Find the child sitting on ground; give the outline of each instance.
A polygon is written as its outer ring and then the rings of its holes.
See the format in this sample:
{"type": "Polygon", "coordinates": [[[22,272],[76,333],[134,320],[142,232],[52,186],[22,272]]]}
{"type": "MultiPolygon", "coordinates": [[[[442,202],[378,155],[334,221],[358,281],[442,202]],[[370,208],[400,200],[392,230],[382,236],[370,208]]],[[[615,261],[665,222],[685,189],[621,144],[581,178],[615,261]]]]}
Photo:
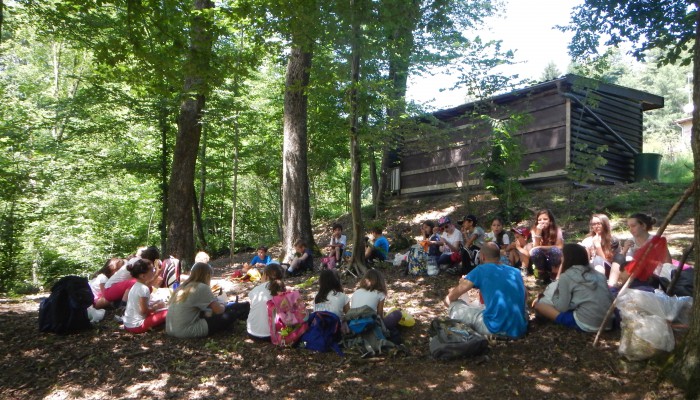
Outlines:
{"type": "Polygon", "coordinates": [[[126,330],[132,333],[143,333],[154,327],[164,324],[167,313],[165,302],[159,301],[152,303],[150,302],[151,288],[148,282],[152,282],[155,270],[152,263],[146,259],[140,259],[127,267],[133,277],[136,281],[130,289],[128,294],[124,317],[124,325],[126,330]]]}
{"type": "Polygon", "coordinates": [[[491,232],[485,233],[485,241],[492,242],[496,243],[501,251],[501,256],[499,264],[508,265],[512,265],[509,258],[507,253],[507,249],[510,244],[510,238],[508,234],[504,229],[504,225],[503,221],[500,217],[496,217],[492,219],[491,228],[491,232]]]}
{"type": "Polygon", "coordinates": [[[341,224],[335,223],[332,227],[332,233],[330,242],[326,249],[328,256],[324,259],[324,263],[327,268],[335,268],[336,264],[342,261],[343,252],[347,243],[347,239],[345,235],[342,234],[343,229],[341,224]]]}
{"type": "Polygon", "coordinates": [[[294,248],[296,252],[296,255],[289,265],[287,272],[289,276],[297,276],[301,275],[304,271],[309,270],[309,271],[313,270],[313,254],[312,250],[307,248],[305,242],[301,239],[297,239],[294,244],[294,248]]]}
{"type": "Polygon", "coordinates": [[[514,241],[505,248],[508,255],[510,263],[508,264],[520,269],[523,273],[529,274],[529,267],[530,251],[532,247],[532,243],[530,241],[530,231],[528,227],[524,226],[520,226],[511,229],[514,235],[514,241]]]}
{"type": "Polygon", "coordinates": [[[365,251],[365,258],[368,263],[378,262],[384,261],[387,259],[389,251],[389,243],[387,239],[383,234],[383,229],[380,227],[375,227],[370,231],[373,237],[373,241],[367,243],[365,251]]]}
{"type": "Polygon", "coordinates": [[[203,337],[218,331],[222,331],[228,329],[236,319],[239,312],[231,306],[226,304],[226,295],[221,295],[220,298],[215,297],[211,287],[212,268],[208,264],[199,262],[192,267],[190,276],[174,293],[170,300],[168,313],[166,317],[166,333],[172,336],[182,338],[203,337]],[[206,315],[207,311],[211,311],[211,315],[206,315]]]}
{"type": "Polygon", "coordinates": [[[319,290],[314,300],[314,312],[321,311],[325,311],[333,313],[342,319],[343,315],[350,309],[350,298],[343,292],[343,288],[337,272],[334,270],[322,270],[319,279],[319,290]]]}
{"type": "MultiPolygon", "coordinates": [[[[582,246],[577,244],[566,244],[563,248],[563,260],[559,280],[550,284],[545,291],[546,295],[542,295],[535,302],[533,306],[538,314],[558,324],[584,332],[596,332],[600,327],[608,309],[612,302],[612,297],[609,292],[605,276],[594,269],[589,263],[588,251],[582,246]]],[[[612,319],[609,323],[611,328],[612,319]]]]}
{"type": "Polygon", "coordinates": [[[109,278],[125,264],[125,260],[118,258],[110,258],[102,268],[93,275],[93,279],[89,282],[94,298],[93,305],[95,309],[102,309],[111,306],[111,303],[104,298],[105,283],[107,282],[109,278]]]}
{"type": "Polygon", "coordinates": [[[268,318],[267,303],[271,299],[278,294],[286,290],[283,280],[284,271],[280,265],[276,263],[270,263],[265,268],[261,280],[263,281],[249,292],[250,310],[246,324],[248,336],[252,339],[258,341],[270,341],[270,326],[268,318]]]}
{"type": "Polygon", "coordinates": [[[384,305],[386,297],[388,293],[386,284],[382,273],[375,269],[369,269],[363,277],[359,284],[360,288],[355,291],[351,298],[350,304],[350,308],[359,308],[364,306],[368,306],[374,310],[379,317],[383,319],[384,324],[391,334],[391,340],[398,344],[400,340],[398,328],[402,315],[401,310],[394,310],[386,316],[384,314],[384,305]]]}

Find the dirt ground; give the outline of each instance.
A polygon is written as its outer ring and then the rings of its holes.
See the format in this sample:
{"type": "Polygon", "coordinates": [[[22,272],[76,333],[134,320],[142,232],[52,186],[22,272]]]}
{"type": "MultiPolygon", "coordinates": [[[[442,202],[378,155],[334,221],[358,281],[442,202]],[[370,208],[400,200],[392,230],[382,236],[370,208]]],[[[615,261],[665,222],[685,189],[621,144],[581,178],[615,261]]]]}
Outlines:
{"type": "MultiPolygon", "coordinates": [[[[389,285],[388,309],[397,306],[409,311],[416,318],[416,326],[403,330],[403,337],[410,352],[408,356],[360,359],[357,354],[348,354],[343,359],[334,353],[315,353],[302,349],[284,349],[246,339],[244,321],[239,322],[231,332],[200,339],[181,340],[167,336],[162,330],[136,336],[121,330],[111,311],[94,331],[68,336],[38,333],[38,300],[5,301],[0,304],[0,358],[4,371],[0,377],[0,397],[10,399],[196,398],[349,399],[388,398],[468,398],[645,399],[677,399],[683,394],[668,384],[657,381],[658,368],[651,364],[623,362],[617,352],[621,332],[604,333],[600,344],[594,348],[592,335],[574,332],[557,326],[530,321],[529,334],[522,340],[496,343],[485,356],[448,362],[435,361],[429,357],[427,329],[432,318],[446,314],[441,300],[458,278],[445,275],[418,278],[402,276],[396,268],[384,269],[389,285]]],[[[229,287],[231,297],[240,294],[242,301],[254,284],[238,283],[229,287]]],[[[311,274],[287,280],[289,286],[308,284],[311,274]]],[[[344,281],[345,292],[352,293],[357,280],[349,276],[344,281]]],[[[309,305],[316,290],[316,284],[302,290],[309,305]]],[[[532,277],[526,277],[526,283],[531,296],[539,291],[532,277]]],[[[218,267],[217,272],[226,273],[230,267],[218,267]]]]}
{"type": "MultiPolygon", "coordinates": [[[[144,398],[167,399],[231,398],[308,399],[433,399],[469,398],[486,399],[532,398],[553,399],[673,399],[682,397],[683,393],[658,379],[659,369],[656,364],[624,362],[618,354],[620,330],[604,333],[600,344],[593,348],[593,336],[537,321],[530,309],[529,333],[521,340],[495,343],[484,356],[447,362],[434,361],[429,355],[427,330],[432,319],[446,314],[442,299],[459,278],[442,274],[435,277],[403,276],[397,268],[386,266],[384,270],[389,288],[386,310],[399,306],[415,316],[416,325],[401,332],[410,355],[362,359],[356,354],[315,353],[302,349],[284,349],[251,341],[245,335],[245,321],[238,322],[232,332],[219,334],[207,338],[183,340],[167,336],[162,330],[136,336],[122,331],[111,310],[93,331],[69,336],[38,333],[38,307],[41,296],[18,299],[0,299],[0,399],[65,399],[144,398]]],[[[465,209],[448,205],[454,199],[447,199],[446,205],[427,204],[425,200],[413,200],[399,208],[388,209],[388,213],[399,216],[387,224],[390,235],[417,233],[416,222],[449,213],[462,216],[465,209]]],[[[672,255],[677,258],[685,245],[692,239],[692,221],[687,210],[669,228],[672,255]]],[[[300,288],[309,305],[318,288],[311,274],[286,280],[287,286],[300,288]]],[[[253,258],[252,253],[238,255],[232,260],[213,260],[217,278],[232,272],[231,264],[253,258]]],[[[236,283],[225,286],[231,300],[238,295],[243,302],[254,283],[236,283]]],[[[542,290],[531,276],[525,281],[531,299],[542,290]]],[[[356,289],[357,279],[344,276],[345,291],[350,294],[356,289]]],[[[321,225],[315,231],[317,243],[327,243],[327,230],[321,225]]],[[[570,232],[581,227],[568,226],[570,232]]]]}

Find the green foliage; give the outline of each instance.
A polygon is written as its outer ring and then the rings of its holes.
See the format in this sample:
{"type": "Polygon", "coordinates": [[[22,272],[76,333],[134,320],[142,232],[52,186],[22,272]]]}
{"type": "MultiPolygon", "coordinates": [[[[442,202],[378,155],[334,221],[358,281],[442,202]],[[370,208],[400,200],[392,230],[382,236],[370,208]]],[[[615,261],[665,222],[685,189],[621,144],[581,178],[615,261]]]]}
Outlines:
{"type": "Polygon", "coordinates": [[[492,133],[489,139],[489,145],[479,152],[479,156],[484,158],[485,162],[480,165],[478,172],[482,175],[485,187],[499,199],[500,208],[506,221],[519,220],[523,215],[522,201],[528,193],[518,179],[526,177],[537,168],[536,164],[532,164],[523,168],[522,164],[523,152],[520,136],[515,136],[516,132],[531,120],[531,116],[523,114],[514,114],[505,120],[499,120],[486,116],[480,117],[489,122],[492,129],[492,133]]]}
{"type": "Polygon", "coordinates": [[[550,61],[545,67],[545,68],[540,78],[540,81],[547,81],[559,78],[562,74],[561,72],[553,61],[550,61]]]}
{"type": "Polygon", "coordinates": [[[691,60],[683,55],[694,40],[695,32],[695,9],[684,1],[657,1],[635,0],[622,2],[606,0],[585,0],[583,4],[574,7],[569,25],[560,27],[561,30],[575,32],[569,48],[571,54],[578,58],[585,59],[597,54],[601,40],[605,40],[605,46],[618,47],[624,42],[629,41],[632,46],[632,54],[639,59],[643,58],[647,50],[656,48],[665,50],[663,56],[658,60],[662,63],[673,62],[680,60],[687,64],[691,60]]]}
{"type": "Polygon", "coordinates": [[[567,167],[567,178],[574,182],[584,185],[595,182],[603,179],[596,172],[597,169],[606,165],[607,161],[602,155],[608,148],[607,144],[594,147],[582,142],[577,142],[574,146],[574,150],[571,162],[567,167]]]}
{"type": "Polygon", "coordinates": [[[660,181],[666,183],[677,183],[690,184],[693,179],[693,161],[691,156],[685,155],[668,160],[665,156],[662,160],[660,168],[660,181]]]}
{"type": "Polygon", "coordinates": [[[39,257],[37,261],[39,274],[42,278],[41,283],[44,288],[49,288],[62,277],[68,275],[87,275],[91,272],[87,266],[76,263],[60,255],[57,251],[51,250],[45,250],[39,257]]]}

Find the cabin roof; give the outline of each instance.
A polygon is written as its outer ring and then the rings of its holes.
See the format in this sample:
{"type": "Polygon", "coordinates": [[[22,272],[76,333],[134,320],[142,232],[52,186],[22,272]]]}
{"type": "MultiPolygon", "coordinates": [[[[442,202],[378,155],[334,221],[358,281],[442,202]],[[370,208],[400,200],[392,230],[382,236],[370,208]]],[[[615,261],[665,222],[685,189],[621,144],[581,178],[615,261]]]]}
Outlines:
{"type": "Polygon", "coordinates": [[[572,87],[584,89],[589,88],[604,92],[623,98],[639,102],[643,112],[664,107],[664,98],[650,93],[613,84],[605,83],[601,81],[573,74],[568,74],[559,78],[547,81],[531,86],[482,100],[464,104],[456,107],[438,111],[432,113],[433,116],[441,120],[445,120],[460,116],[477,105],[479,104],[488,103],[500,105],[509,103],[517,99],[553,89],[557,89],[562,93],[572,91],[572,87]]]}

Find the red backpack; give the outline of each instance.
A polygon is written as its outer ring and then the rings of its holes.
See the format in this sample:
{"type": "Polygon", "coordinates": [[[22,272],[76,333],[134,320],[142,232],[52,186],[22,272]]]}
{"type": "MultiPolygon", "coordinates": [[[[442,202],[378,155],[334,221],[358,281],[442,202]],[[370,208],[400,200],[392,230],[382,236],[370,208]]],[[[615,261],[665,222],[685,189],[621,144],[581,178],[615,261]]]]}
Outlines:
{"type": "Polygon", "coordinates": [[[293,346],[308,329],[308,325],[305,320],[306,314],[305,304],[298,291],[290,291],[281,293],[275,296],[267,302],[268,318],[270,329],[271,342],[276,345],[287,347],[293,346]]]}

